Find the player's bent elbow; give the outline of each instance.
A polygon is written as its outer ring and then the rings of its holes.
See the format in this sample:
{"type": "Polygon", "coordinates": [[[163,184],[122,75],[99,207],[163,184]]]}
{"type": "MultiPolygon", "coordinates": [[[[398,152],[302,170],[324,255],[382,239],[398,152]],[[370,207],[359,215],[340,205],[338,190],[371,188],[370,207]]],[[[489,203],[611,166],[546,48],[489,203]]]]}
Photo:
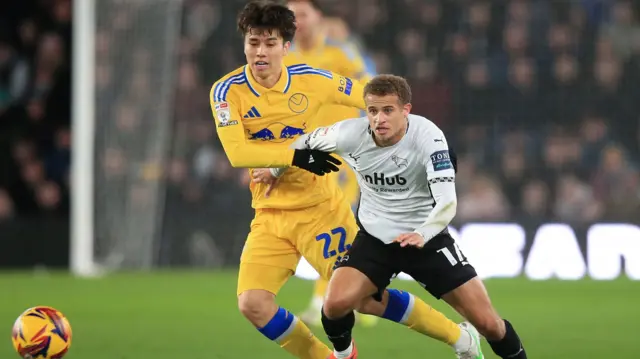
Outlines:
{"type": "Polygon", "coordinates": [[[234,168],[245,168],[249,167],[246,162],[239,156],[231,156],[229,155],[227,156],[231,166],[234,168]]]}
{"type": "Polygon", "coordinates": [[[241,151],[239,147],[235,144],[230,144],[223,142],[224,151],[229,162],[232,167],[237,168],[246,168],[248,156],[243,156],[241,151]]]}
{"type": "Polygon", "coordinates": [[[252,159],[258,156],[251,156],[246,154],[242,152],[237,148],[224,148],[228,159],[231,166],[235,168],[244,168],[259,167],[263,166],[256,166],[251,162],[256,162],[252,159]]]}

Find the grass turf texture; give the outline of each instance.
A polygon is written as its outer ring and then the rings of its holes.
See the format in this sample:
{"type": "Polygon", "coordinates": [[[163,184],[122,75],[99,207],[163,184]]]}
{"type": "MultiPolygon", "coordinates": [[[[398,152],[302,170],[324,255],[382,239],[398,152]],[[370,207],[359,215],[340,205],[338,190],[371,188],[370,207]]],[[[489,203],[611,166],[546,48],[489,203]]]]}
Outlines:
{"type": "MultiPolygon", "coordinates": [[[[194,359],[285,358],[290,357],[257,332],[237,311],[235,295],[236,272],[195,273],[189,272],[158,272],[151,274],[120,274],[98,279],[76,279],[64,274],[40,275],[17,273],[0,273],[0,321],[5,328],[5,339],[0,342],[0,359],[19,358],[13,351],[10,339],[11,327],[16,317],[26,308],[37,305],[47,305],[55,307],[67,315],[73,328],[72,348],[66,358],[117,359],[151,358],[160,359],[190,358],[194,359]]],[[[581,281],[573,282],[546,281],[534,282],[523,279],[486,281],[493,301],[504,317],[511,319],[524,341],[530,358],[553,359],[557,358],[568,359],[638,358],[635,325],[640,317],[640,282],[621,280],[610,282],[581,281]]],[[[443,345],[392,323],[380,322],[375,328],[355,328],[355,335],[362,358],[453,358],[452,350],[443,345]]],[[[288,283],[279,295],[279,304],[297,313],[305,308],[311,293],[312,283],[295,278],[288,283]]],[[[394,287],[413,291],[458,322],[459,317],[441,302],[437,302],[413,282],[394,281],[394,287]]],[[[322,328],[311,328],[321,338],[325,338],[322,328]]],[[[489,347],[485,345],[486,358],[495,358],[489,347]]]]}

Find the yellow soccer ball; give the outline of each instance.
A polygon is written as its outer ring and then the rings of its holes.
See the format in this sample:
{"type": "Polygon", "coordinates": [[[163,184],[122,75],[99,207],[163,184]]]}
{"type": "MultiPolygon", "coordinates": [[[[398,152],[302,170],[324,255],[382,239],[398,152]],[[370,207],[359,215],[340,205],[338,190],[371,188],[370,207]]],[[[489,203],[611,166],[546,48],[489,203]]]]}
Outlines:
{"type": "Polygon", "coordinates": [[[29,308],[18,317],[13,327],[12,334],[12,340],[14,348],[23,359],[60,359],[66,354],[70,346],[72,337],[71,327],[65,316],[60,312],[54,308],[43,306],[29,308]]]}

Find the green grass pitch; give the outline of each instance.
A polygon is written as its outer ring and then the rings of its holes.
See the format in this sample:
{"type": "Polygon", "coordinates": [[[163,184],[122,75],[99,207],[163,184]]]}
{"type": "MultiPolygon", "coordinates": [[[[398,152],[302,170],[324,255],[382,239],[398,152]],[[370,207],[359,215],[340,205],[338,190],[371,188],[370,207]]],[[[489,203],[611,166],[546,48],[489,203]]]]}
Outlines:
{"type": "MultiPolygon", "coordinates": [[[[165,359],[188,358],[192,359],[289,358],[277,346],[264,338],[243,319],[236,308],[235,293],[236,272],[158,272],[150,274],[120,274],[98,279],[76,279],[64,274],[38,275],[19,273],[0,273],[0,321],[4,327],[5,338],[0,346],[0,359],[18,358],[11,347],[10,334],[13,321],[25,308],[37,305],[47,305],[55,307],[67,315],[73,328],[73,343],[67,359],[165,359]]],[[[638,358],[636,325],[640,318],[640,283],[627,280],[608,282],[583,281],[571,282],[548,281],[534,282],[520,279],[486,281],[494,303],[502,315],[514,323],[525,343],[530,359],[604,359],[608,358],[627,359],[638,358]]],[[[373,328],[355,328],[355,335],[362,359],[402,358],[453,358],[453,352],[445,346],[393,323],[382,322],[373,328]]],[[[312,287],[312,282],[292,279],[280,293],[279,304],[297,313],[306,307],[312,287]]],[[[458,317],[441,302],[434,301],[414,283],[397,281],[392,286],[412,291],[457,321],[458,317]]],[[[489,347],[485,346],[486,358],[495,358],[489,347]]],[[[321,328],[312,328],[319,337],[325,338],[321,328]]]]}

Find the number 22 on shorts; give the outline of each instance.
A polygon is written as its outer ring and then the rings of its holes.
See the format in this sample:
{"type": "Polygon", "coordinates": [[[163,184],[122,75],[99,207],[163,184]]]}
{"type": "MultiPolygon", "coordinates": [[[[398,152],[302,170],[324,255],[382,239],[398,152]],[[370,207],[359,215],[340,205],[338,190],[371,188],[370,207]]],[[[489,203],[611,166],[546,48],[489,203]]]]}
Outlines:
{"type": "Polygon", "coordinates": [[[335,256],[339,253],[343,253],[347,251],[351,246],[350,244],[345,245],[347,235],[346,230],[342,227],[339,227],[332,229],[330,234],[325,232],[320,234],[316,236],[316,241],[324,241],[323,251],[323,255],[325,259],[327,259],[335,256]],[[339,239],[337,251],[335,250],[330,250],[331,244],[333,237],[339,235],[339,239]]]}

